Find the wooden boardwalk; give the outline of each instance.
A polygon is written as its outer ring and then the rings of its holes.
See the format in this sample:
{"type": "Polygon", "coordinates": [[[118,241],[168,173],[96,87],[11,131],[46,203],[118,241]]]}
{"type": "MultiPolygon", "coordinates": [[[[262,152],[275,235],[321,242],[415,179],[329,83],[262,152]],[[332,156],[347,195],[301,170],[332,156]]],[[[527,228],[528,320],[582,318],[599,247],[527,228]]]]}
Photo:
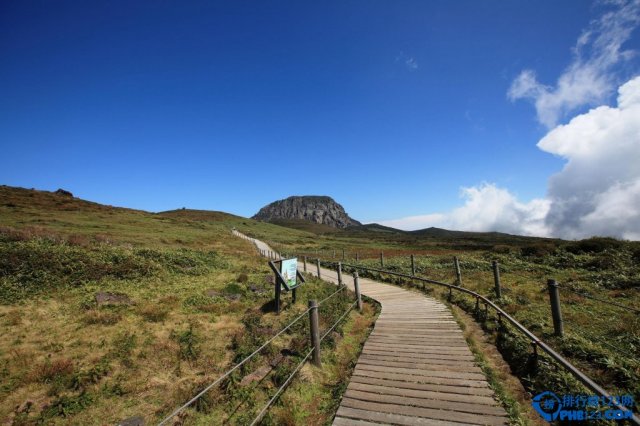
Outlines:
{"type": "MultiPolygon", "coordinates": [[[[333,423],[338,426],[386,424],[403,425],[452,425],[463,424],[486,425],[502,425],[508,423],[507,413],[494,398],[494,394],[481,370],[476,364],[459,326],[446,306],[433,298],[394,286],[360,278],[360,287],[363,294],[381,303],[381,313],[358,361],[333,423]]],[[[321,273],[323,279],[337,283],[337,272],[322,268],[321,273]]],[[[353,289],[353,278],[347,274],[343,274],[343,281],[353,289]]],[[[316,274],[316,265],[308,265],[308,270],[316,274]]]]}

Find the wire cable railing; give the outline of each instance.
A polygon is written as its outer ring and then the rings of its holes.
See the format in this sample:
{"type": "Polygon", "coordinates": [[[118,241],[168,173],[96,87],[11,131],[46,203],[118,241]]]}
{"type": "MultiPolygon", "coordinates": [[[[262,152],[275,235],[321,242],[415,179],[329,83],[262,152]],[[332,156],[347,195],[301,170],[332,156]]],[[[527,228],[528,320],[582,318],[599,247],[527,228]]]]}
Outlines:
{"type": "MultiPolygon", "coordinates": [[[[308,360],[314,350],[312,347],[306,354],[287,379],[281,386],[271,399],[267,403],[252,422],[249,426],[254,426],[260,422],[268,410],[275,402],[280,395],[281,395],[297,373],[308,360]]],[[[334,330],[337,326],[351,311],[357,302],[353,302],[347,309],[320,338],[321,343],[329,333],[334,330]]]]}
{"type": "MultiPolygon", "coordinates": [[[[339,293],[344,291],[345,286],[339,286],[338,289],[317,303],[316,307],[309,307],[290,322],[283,328],[250,354],[224,373],[189,400],[159,422],[157,426],[165,426],[170,420],[190,406],[210,390],[250,360],[309,313],[312,309],[316,309],[339,293]]],[[[288,378],[258,414],[258,415],[250,425],[255,425],[262,419],[269,408],[286,388],[296,374],[313,353],[314,348],[311,348],[303,358],[288,378]]],[[[357,303],[356,301],[349,305],[347,309],[320,339],[321,342],[344,319],[357,303]]],[[[232,231],[234,235],[250,241],[255,244],[257,240],[246,236],[233,229],[232,231]]],[[[265,256],[270,255],[277,255],[272,250],[267,253],[260,252],[265,256]]]]}
{"type": "Polygon", "coordinates": [[[161,421],[157,426],[162,426],[196,401],[212,388],[260,352],[274,340],[285,332],[306,315],[312,308],[308,308],[275,335],[273,336],[257,349],[218,378],[215,381],[208,385],[200,392],[161,421]]]}
{"type": "Polygon", "coordinates": [[[578,295],[585,298],[593,300],[616,307],[640,314],[640,309],[638,309],[628,306],[614,302],[609,301],[592,296],[580,291],[571,288],[567,286],[563,286],[562,289],[578,295]]]}

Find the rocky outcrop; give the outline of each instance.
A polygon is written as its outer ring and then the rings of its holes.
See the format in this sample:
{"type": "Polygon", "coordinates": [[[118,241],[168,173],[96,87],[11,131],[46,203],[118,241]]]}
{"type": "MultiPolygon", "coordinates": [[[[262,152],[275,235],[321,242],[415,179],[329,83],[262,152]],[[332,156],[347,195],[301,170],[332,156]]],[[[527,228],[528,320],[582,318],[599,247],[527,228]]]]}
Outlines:
{"type": "Polygon", "coordinates": [[[304,220],[320,224],[323,224],[338,228],[344,228],[356,225],[361,225],[361,223],[349,217],[342,206],[327,196],[293,196],[286,199],[274,202],[262,208],[252,219],[270,222],[280,220],[304,220]]]}
{"type": "Polygon", "coordinates": [[[73,194],[71,192],[60,188],[61,189],[56,190],[55,193],[55,194],[73,198],[73,194]]]}

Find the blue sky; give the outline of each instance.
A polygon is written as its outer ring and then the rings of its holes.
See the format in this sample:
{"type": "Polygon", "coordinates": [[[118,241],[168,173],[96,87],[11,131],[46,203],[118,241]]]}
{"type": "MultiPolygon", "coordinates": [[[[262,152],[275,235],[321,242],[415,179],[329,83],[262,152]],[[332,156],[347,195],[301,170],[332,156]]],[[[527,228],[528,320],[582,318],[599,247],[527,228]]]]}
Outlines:
{"type": "MultiPolygon", "coordinates": [[[[0,184],[52,190],[65,187],[79,197],[103,203],[155,211],[184,207],[227,211],[249,217],[266,203],[292,195],[317,194],[333,196],[355,218],[367,222],[451,212],[465,203],[460,188],[502,188],[523,204],[549,196],[549,178],[562,170],[567,158],[544,151],[536,145],[552,128],[599,104],[615,105],[617,87],[638,73],[638,59],[630,54],[603,71],[611,84],[600,95],[566,109],[551,126],[534,106],[543,87],[560,87],[559,78],[573,64],[579,37],[606,13],[624,7],[577,1],[473,1],[212,2],[208,1],[3,2],[0,13],[0,145],[3,155],[0,184]],[[534,70],[539,85],[509,92],[524,70],[534,70]]],[[[626,52],[640,48],[635,21],[625,23],[632,30],[622,43],[626,52]]],[[[482,226],[503,229],[496,223],[482,226]]]]}

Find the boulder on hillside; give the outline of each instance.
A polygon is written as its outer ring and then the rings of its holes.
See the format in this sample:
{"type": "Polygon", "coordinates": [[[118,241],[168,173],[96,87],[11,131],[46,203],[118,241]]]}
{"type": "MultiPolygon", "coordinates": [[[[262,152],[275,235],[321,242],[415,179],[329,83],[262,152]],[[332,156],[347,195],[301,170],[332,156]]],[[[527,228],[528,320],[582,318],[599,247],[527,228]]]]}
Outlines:
{"type": "Polygon", "coordinates": [[[56,190],[55,193],[57,195],[66,196],[64,197],[69,197],[73,198],[73,194],[70,192],[66,190],[59,188],[61,189],[56,190]]]}

